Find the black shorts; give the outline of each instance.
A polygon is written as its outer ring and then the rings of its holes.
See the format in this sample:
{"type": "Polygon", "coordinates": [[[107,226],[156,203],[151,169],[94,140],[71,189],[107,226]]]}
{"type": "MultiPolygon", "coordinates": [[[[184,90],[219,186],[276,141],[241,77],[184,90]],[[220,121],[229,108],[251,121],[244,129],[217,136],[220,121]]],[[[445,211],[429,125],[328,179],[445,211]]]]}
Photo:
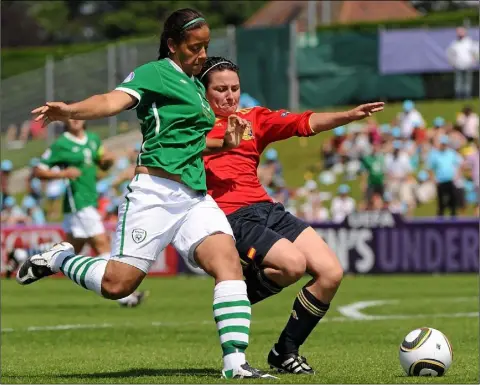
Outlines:
{"type": "Polygon", "coordinates": [[[309,225],[286,211],[283,205],[279,203],[266,202],[262,202],[244,207],[227,216],[227,218],[233,230],[234,235],[236,239],[236,247],[241,258],[242,265],[249,265],[253,260],[257,266],[260,266],[265,256],[274,244],[278,241],[283,238],[293,242],[309,225]]]}

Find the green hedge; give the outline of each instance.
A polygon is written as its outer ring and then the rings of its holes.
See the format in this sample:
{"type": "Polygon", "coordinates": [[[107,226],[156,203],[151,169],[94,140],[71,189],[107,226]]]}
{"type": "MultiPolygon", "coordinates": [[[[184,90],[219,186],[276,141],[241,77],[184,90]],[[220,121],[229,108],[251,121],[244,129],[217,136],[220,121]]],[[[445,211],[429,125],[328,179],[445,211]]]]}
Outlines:
{"type": "Polygon", "coordinates": [[[470,22],[472,26],[479,26],[479,8],[469,8],[455,11],[453,11],[432,13],[428,15],[419,17],[414,19],[392,20],[381,22],[364,22],[348,24],[335,24],[324,26],[319,26],[318,31],[335,30],[376,30],[380,27],[387,29],[406,28],[421,28],[456,27],[462,25],[467,18],[470,22]]]}

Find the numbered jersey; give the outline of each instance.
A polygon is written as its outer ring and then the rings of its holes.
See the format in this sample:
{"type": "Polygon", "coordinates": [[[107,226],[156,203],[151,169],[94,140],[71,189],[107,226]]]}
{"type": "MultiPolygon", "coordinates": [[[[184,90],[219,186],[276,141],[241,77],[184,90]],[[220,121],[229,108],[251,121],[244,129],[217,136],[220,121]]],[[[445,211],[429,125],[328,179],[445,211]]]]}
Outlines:
{"type": "Polygon", "coordinates": [[[69,167],[74,167],[80,170],[81,174],[77,179],[68,181],[64,203],[64,213],[76,212],[82,209],[90,206],[97,207],[96,176],[97,168],[97,164],[102,154],[103,149],[99,137],[95,134],[90,132],[86,132],[84,138],[80,139],[65,131],[42,156],[39,167],[47,168],[51,168],[56,166],[62,169],[69,167]]]}
{"type": "Polygon", "coordinates": [[[136,109],[143,137],[141,151],[138,157],[138,165],[160,168],[172,174],[180,175],[184,184],[194,190],[206,192],[206,180],[202,153],[206,145],[205,135],[212,129],[215,122],[215,117],[205,97],[205,88],[198,79],[188,76],[169,58],[148,63],[135,69],[116,89],[127,93],[137,99],[136,109]]]}

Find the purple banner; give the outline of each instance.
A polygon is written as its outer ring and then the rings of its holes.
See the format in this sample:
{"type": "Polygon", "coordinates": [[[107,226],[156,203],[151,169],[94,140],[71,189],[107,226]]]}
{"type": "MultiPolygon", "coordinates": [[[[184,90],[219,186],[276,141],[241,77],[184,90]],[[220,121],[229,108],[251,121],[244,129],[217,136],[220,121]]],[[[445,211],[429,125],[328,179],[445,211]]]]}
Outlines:
{"type": "Polygon", "coordinates": [[[336,253],[346,272],[365,273],[456,273],[479,272],[479,220],[474,218],[470,219],[425,219],[405,220],[401,217],[387,212],[364,212],[350,215],[342,224],[318,224],[312,225],[316,230],[336,253]]]}
{"type": "MultiPolygon", "coordinates": [[[[455,28],[444,28],[440,29],[418,29],[396,30],[384,30],[380,32],[379,51],[379,70],[382,75],[434,72],[450,72],[454,70],[448,62],[446,52],[448,47],[456,38],[455,28]]],[[[470,28],[467,35],[478,43],[479,37],[479,28],[470,28]]]]}

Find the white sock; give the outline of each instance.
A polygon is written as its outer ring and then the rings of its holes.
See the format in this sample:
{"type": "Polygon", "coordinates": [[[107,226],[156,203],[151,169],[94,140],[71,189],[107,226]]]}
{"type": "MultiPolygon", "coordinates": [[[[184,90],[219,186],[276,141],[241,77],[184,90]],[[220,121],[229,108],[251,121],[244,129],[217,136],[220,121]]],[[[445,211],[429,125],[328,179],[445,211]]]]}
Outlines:
{"type": "Polygon", "coordinates": [[[60,271],[69,279],[88,290],[91,290],[102,296],[101,285],[108,261],[102,258],[77,255],[63,255],[60,253],[53,261],[52,271],[60,271]]]}
{"type": "Polygon", "coordinates": [[[216,285],[214,291],[214,300],[213,307],[215,320],[219,334],[223,353],[224,371],[230,371],[237,368],[246,362],[245,351],[248,346],[251,312],[251,306],[247,296],[246,283],[242,280],[221,281],[216,285]]]}

